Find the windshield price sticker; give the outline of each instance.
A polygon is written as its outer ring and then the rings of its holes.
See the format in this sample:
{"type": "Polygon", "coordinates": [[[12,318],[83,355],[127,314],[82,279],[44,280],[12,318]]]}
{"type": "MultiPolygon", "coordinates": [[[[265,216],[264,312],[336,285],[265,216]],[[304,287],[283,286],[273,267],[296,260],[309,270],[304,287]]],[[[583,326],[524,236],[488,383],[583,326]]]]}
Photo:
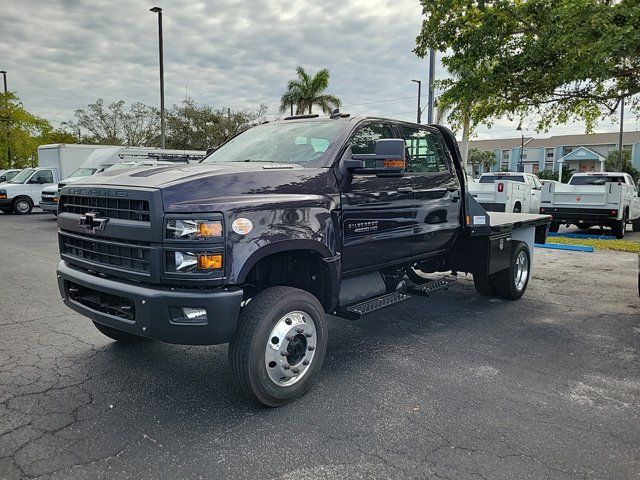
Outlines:
{"type": "Polygon", "coordinates": [[[245,235],[249,233],[253,228],[253,224],[249,219],[245,218],[237,218],[232,224],[232,230],[236,233],[241,235],[245,235]]]}

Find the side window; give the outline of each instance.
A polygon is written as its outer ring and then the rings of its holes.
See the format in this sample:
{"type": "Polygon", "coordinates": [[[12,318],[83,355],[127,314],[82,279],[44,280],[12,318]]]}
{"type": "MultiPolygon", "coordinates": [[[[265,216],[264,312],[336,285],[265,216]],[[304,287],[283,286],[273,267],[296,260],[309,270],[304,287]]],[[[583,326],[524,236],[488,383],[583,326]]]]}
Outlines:
{"type": "Polygon", "coordinates": [[[350,140],[351,149],[353,154],[374,154],[376,141],[382,139],[394,138],[393,130],[390,124],[382,123],[370,123],[362,126],[357,129],[350,140]]]}
{"type": "Polygon", "coordinates": [[[448,171],[447,161],[444,149],[435,134],[423,128],[411,127],[402,126],[402,135],[407,147],[408,161],[408,166],[407,170],[411,172],[424,172],[431,173],[448,171]]]}
{"type": "Polygon", "coordinates": [[[42,184],[53,183],[53,176],[52,171],[48,170],[43,170],[36,172],[36,174],[31,178],[32,183],[37,183],[42,184]]]}

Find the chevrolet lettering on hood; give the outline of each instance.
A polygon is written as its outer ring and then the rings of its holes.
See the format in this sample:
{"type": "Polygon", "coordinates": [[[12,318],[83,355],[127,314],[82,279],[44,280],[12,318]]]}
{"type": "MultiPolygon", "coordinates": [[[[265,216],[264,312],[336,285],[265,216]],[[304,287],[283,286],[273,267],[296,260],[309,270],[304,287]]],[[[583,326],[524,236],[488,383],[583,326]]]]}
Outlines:
{"type": "Polygon", "coordinates": [[[117,190],[101,189],[79,188],[70,188],[67,192],[71,195],[87,196],[100,197],[108,197],[125,198],[129,197],[129,192],[125,191],[117,190]]]}

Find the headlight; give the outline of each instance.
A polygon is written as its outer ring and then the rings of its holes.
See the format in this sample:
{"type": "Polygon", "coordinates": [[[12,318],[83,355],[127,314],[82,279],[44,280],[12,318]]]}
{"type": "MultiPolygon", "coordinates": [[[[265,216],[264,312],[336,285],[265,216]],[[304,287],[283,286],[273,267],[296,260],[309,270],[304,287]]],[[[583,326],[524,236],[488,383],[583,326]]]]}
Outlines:
{"type": "Polygon", "coordinates": [[[176,273],[203,273],[222,269],[222,263],[223,257],[221,253],[199,253],[180,251],[175,251],[166,253],[167,272],[176,273]]]}
{"type": "Polygon", "coordinates": [[[213,238],[218,238],[222,236],[222,222],[209,220],[168,220],[166,230],[166,239],[189,240],[205,240],[213,238]]]}
{"type": "Polygon", "coordinates": [[[0,199],[6,199],[7,197],[7,191],[5,190],[0,190],[0,199]]]}

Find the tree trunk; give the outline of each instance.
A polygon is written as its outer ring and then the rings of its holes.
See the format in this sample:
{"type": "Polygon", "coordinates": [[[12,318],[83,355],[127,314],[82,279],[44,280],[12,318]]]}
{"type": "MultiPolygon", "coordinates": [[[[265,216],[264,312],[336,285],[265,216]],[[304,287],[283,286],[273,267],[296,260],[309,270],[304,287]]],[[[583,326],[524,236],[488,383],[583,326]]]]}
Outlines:
{"type": "Polygon", "coordinates": [[[312,103],[310,103],[309,106],[309,114],[312,114],[312,103]]]}
{"type": "Polygon", "coordinates": [[[462,125],[462,133],[461,150],[462,164],[466,169],[469,147],[469,142],[471,131],[470,125],[471,121],[469,114],[465,113],[463,118],[462,125]]]}

